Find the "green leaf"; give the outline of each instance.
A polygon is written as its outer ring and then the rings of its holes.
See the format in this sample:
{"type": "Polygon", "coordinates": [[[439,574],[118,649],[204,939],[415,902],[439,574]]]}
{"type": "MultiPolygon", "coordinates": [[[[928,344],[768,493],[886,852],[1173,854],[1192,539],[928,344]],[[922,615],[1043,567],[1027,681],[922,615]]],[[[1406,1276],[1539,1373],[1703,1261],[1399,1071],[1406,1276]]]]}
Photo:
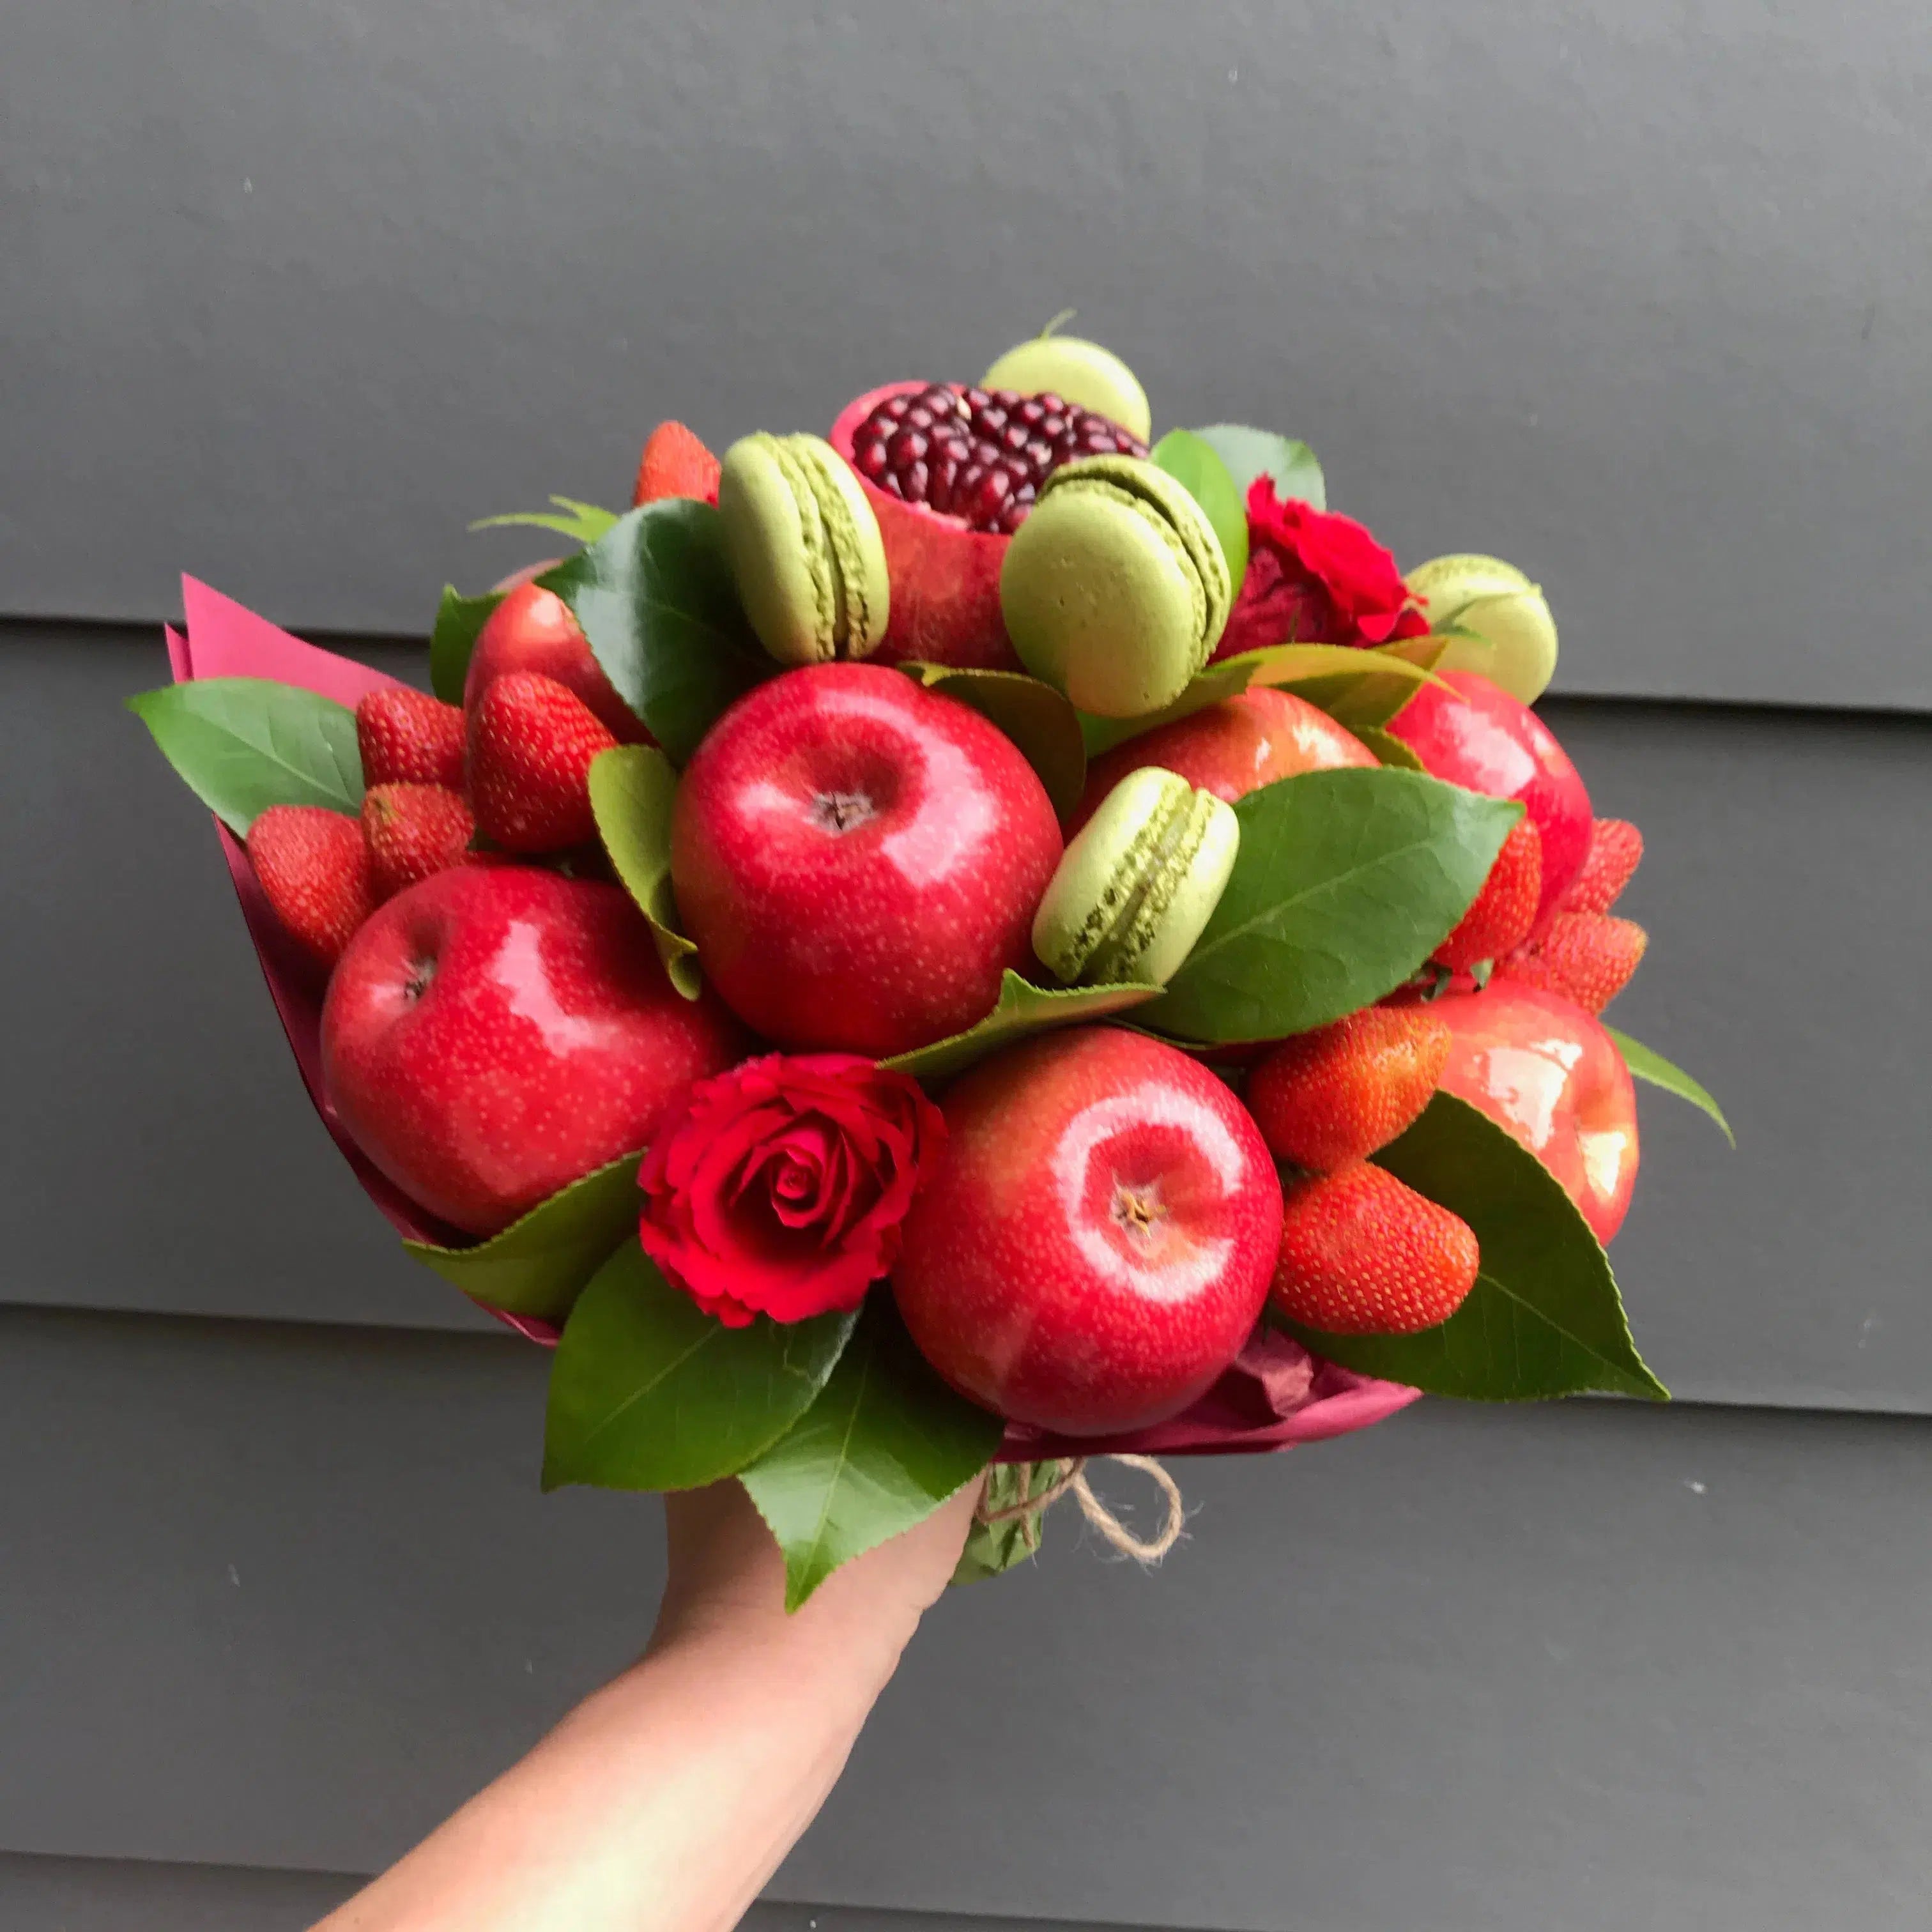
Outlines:
{"type": "Polygon", "coordinates": [[[1315,703],[1312,692],[1340,696],[1373,685],[1397,684],[1411,692],[1430,676],[1429,666],[1390,654],[1389,646],[1369,652],[1360,647],[1316,643],[1289,643],[1238,654],[1211,664],[1192,681],[1180,698],[1161,711],[1130,720],[1080,717],[1088,755],[1095,757],[1118,745],[1261,685],[1288,688],[1315,703]]]}
{"type": "Polygon", "coordinates": [[[1149,452],[1152,461],[1184,484],[1207,516],[1222,550],[1233,586],[1238,592],[1245,575],[1249,556],[1249,538],[1244,494],[1237,486],[1226,462],[1214,446],[1192,431],[1175,428],[1162,436],[1149,452]]]}
{"type": "Polygon", "coordinates": [[[718,512],[707,503],[668,498],[632,511],[620,518],[604,536],[536,580],[569,605],[614,687],[677,766],[683,765],[716,717],[739,695],[778,668],[758,652],[740,610],[723,545],[718,512]]]}
{"type": "Polygon", "coordinates": [[[668,1282],[633,1240],[620,1248],[593,1276],[574,1306],[551,1366],[542,1484],[547,1490],[569,1484],[650,1490],[693,1488],[737,1473],[776,1441],[812,1406],[852,1333],[856,1314],[830,1314],[783,1326],[760,1315],[746,1328],[728,1328],[668,1282]]]}
{"type": "Polygon", "coordinates": [[[785,1557],[787,1610],[796,1610],[837,1568],[924,1520],[984,1469],[1004,1432],[1001,1419],[955,1395],[920,1358],[900,1325],[888,1294],[875,1292],[850,1343],[817,1400],[797,1424],[739,1475],[785,1557]]]}
{"type": "Polygon", "coordinates": [[[1242,838],[1232,876],[1200,940],[1144,1022],[1162,1030],[1203,1042],[1274,1039],[1316,1027],[1371,1004],[1420,968],[1472,903],[1522,808],[1402,770],[1352,769],[1313,772],[1273,782],[1234,802],[1242,838]]]}
{"type": "Polygon", "coordinates": [[[1273,476],[1282,500],[1300,500],[1319,510],[1326,508],[1325,484],[1321,466],[1307,444],[1272,432],[1242,425],[1222,424],[1204,427],[1195,433],[1222,458],[1244,506],[1252,482],[1264,473],[1273,476]]]}
{"type": "Polygon", "coordinates": [[[592,761],[589,777],[590,795],[601,839],[615,869],[649,922],[658,955],[674,987],[688,1000],[699,998],[702,985],[694,943],[680,931],[670,875],[670,826],[677,776],[663,752],[654,747],[624,746],[604,751],[592,761]]]}
{"type": "Polygon", "coordinates": [[[1420,1192],[1460,1216],[1477,1234],[1481,1270],[1468,1298],[1446,1323],[1409,1336],[1339,1336],[1288,1324],[1314,1352],[1349,1368],[1434,1393],[1476,1400],[1519,1401],[1596,1390],[1664,1400],[1669,1394],[1638,1354],[1606,1255],[1556,1178],[1505,1130],[1462,1100],[1438,1091],[1418,1122],[1374,1160],[1420,1192]]]}
{"type": "Polygon", "coordinates": [[[1004,1046],[1058,1026],[1093,1022],[1154,999],[1158,989],[1145,985],[1118,985],[1046,990],[1032,985],[1009,968],[1004,974],[999,999],[992,1011],[972,1028],[948,1038],[890,1058],[881,1064],[930,1082],[950,1077],[1004,1046]]]}
{"type": "Polygon", "coordinates": [[[1706,1089],[1684,1070],[1625,1033],[1606,1026],[1605,1029],[1616,1043],[1633,1076],[1672,1094],[1703,1111],[1720,1128],[1732,1148],[1736,1147],[1735,1136],[1718,1104],[1706,1089]]]}
{"type": "Polygon", "coordinates": [[[1080,716],[1063,694],[1042,682],[1020,673],[908,662],[898,666],[930,688],[938,689],[978,710],[1013,742],[1040,778],[1058,815],[1064,818],[1078,805],[1085,783],[1086,761],[1080,716]]]}
{"type": "Polygon", "coordinates": [[[1358,664],[1336,674],[1280,680],[1294,694],[1328,712],[1336,722],[1359,736],[1364,730],[1384,727],[1412,698],[1448,646],[1446,636],[1432,636],[1397,641],[1355,653],[1358,664]]]}
{"type": "Polygon", "coordinates": [[[482,628],[506,593],[494,590],[471,597],[462,596],[451,586],[444,586],[430,639],[430,683],[434,694],[445,702],[460,704],[470,661],[482,628]]]}
{"type": "Polygon", "coordinates": [[[538,1205],[508,1228],[477,1245],[458,1249],[405,1240],[405,1250],[484,1306],[562,1324],[584,1286],[622,1242],[634,1240],[640,1211],[636,1178],[640,1156],[632,1153],[587,1174],[538,1205]]]}
{"type": "Polygon", "coordinates": [[[127,706],[144,722],[165,757],[196,795],[238,837],[245,838],[256,816],[275,805],[318,806],[352,815],[360,812],[364,784],[353,712],[347,707],[306,689],[266,679],[226,677],[178,683],[130,697],[127,706]]]}
{"type": "MultiPolygon", "coordinates": [[[[1036,1555],[1043,1543],[1044,1513],[1035,1510],[994,1522],[974,1522],[950,1582],[958,1588],[994,1576],[1036,1555]]],[[[1045,1492],[1069,1466],[1065,1462],[995,1464],[988,1474],[986,1504],[992,1511],[1013,1507],[1045,1492]]]]}
{"type": "Polygon", "coordinates": [[[1420,772],[1426,770],[1420,758],[1411,746],[1382,728],[1366,725],[1356,728],[1354,735],[1374,754],[1383,766],[1420,772]]]}
{"type": "Polygon", "coordinates": [[[548,500],[558,508],[551,512],[508,513],[480,519],[468,526],[472,532],[492,527],[514,526],[538,527],[560,533],[584,545],[594,543],[608,533],[620,520],[617,514],[592,504],[553,494],[548,500]]]}

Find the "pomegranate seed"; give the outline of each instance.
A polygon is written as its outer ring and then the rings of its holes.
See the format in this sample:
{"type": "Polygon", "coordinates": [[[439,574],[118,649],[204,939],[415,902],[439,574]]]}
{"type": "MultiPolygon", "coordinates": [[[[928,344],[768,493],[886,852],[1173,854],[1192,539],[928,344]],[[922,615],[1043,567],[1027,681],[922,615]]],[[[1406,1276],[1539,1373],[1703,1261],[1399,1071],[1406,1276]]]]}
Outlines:
{"type": "Polygon", "coordinates": [[[1144,457],[1145,447],[1116,424],[1048,393],[1029,396],[1011,391],[932,386],[888,398],[875,407],[854,435],[853,460],[862,476],[896,497],[960,518],[976,530],[1010,534],[1023,520],[1046,477],[1063,462],[1090,455],[1121,452],[1144,457]]]}

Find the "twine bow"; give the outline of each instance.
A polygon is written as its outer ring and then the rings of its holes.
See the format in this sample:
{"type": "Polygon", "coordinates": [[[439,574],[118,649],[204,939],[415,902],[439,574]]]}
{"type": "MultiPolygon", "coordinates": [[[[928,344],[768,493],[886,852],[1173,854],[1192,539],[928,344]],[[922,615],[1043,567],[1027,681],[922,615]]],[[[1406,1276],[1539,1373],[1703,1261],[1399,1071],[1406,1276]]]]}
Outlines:
{"type": "Polygon", "coordinates": [[[1160,1528],[1150,1537],[1140,1538],[1096,1496],[1086,1474],[1090,1459],[1083,1456],[1037,1465],[1039,1469],[1052,1472],[1045,1488],[1004,1507],[991,1508],[984,1487],[975,1511],[975,1520],[986,1526],[1039,1515],[1070,1492],[1090,1526],[1114,1550],[1148,1567],[1157,1563],[1173,1548],[1184,1532],[1184,1508],[1179,1486],[1157,1460],[1136,1454],[1116,1454],[1104,1459],[1124,1465],[1149,1476],[1162,1492],[1166,1514],[1160,1528]]]}

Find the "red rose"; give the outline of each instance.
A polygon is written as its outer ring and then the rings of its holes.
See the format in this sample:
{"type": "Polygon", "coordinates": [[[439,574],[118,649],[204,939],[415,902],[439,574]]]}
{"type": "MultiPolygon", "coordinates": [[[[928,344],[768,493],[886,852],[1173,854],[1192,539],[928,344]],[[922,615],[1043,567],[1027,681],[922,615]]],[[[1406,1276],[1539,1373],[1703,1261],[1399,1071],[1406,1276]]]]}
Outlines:
{"type": "Polygon", "coordinates": [[[1248,568],[1215,657],[1291,642],[1323,642],[1362,647],[1427,633],[1428,622],[1414,606],[1393,556],[1364,526],[1346,516],[1318,511],[1300,500],[1280,501],[1272,478],[1264,475],[1251,484],[1247,505],[1250,548],[1248,568]]]}
{"type": "Polygon", "coordinates": [[[913,1078],[849,1054],[762,1057],[693,1084],[666,1119],[640,1166],[640,1244],[668,1278],[728,1327],[746,1327],[760,1312],[784,1324],[856,1306],[898,1256],[902,1224],[922,1174],[943,1150],[944,1120],[913,1078]]]}

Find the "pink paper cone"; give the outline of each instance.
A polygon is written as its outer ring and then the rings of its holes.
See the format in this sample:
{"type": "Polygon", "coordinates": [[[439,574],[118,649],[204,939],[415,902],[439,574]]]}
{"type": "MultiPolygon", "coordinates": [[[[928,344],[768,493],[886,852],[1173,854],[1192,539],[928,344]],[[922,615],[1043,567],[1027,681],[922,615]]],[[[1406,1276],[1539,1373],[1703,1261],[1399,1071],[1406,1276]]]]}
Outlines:
{"type": "MultiPolygon", "coordinates": [[[[1010,1424],[999,1456],[1004,1462],[1120,1451],[1166,1454],[1262,1453],[1326,1439],[1378,1423],[1417,1399],[1417,1390],[1358,1375],[1311,1357],[1292,1340],[1264,1330],[1209,1392],[1185,1413],[1150,1429],[1100,1441],[1075,1442],[1010,1424]]],[[[326,982],[289,940],[260,890],[242,844],[217,820],[217,830],[251,940],[309,1096],[358,1180],[380,1213],[407,1239],[459,1246],[469,1238],[428,1215],[372,1166],[344,1132],[322,1090],[319,1028],[326,982]]],[[[310,690],[352,707],[368,692],[397,683],[385,674],[302,641],[191,578],[182,579],[187,632],[165,632],[175,681],[228,676],[262,677],[310,690]]],[[[554,1346],[558,1331],[549,1324],[490,1310],[509,1328],[543,1345],[554,1346]]]]}

